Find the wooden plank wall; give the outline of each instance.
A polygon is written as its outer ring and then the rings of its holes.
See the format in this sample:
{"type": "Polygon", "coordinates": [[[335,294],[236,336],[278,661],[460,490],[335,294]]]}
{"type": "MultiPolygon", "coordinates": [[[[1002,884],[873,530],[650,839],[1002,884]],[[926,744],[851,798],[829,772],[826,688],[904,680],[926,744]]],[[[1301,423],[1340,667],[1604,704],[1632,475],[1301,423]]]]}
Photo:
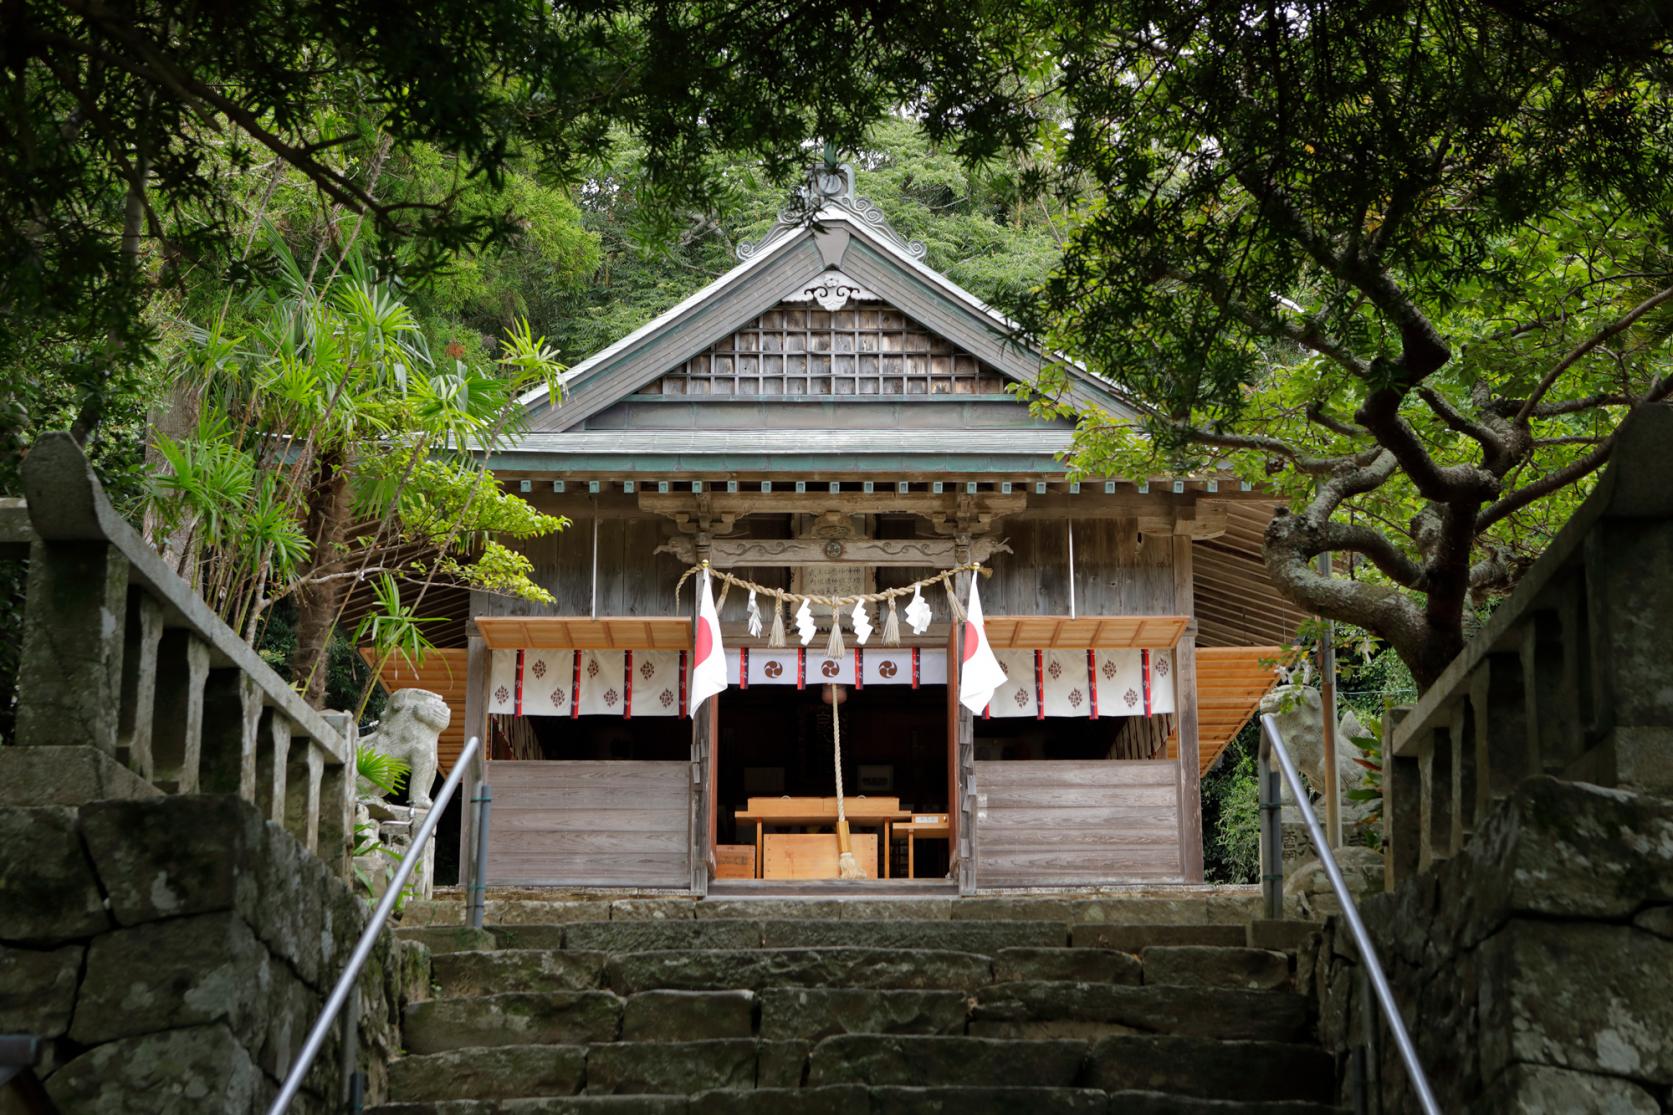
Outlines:
{"type": "MultiPolygon", "coordinates": [[[[574,516],[571,526],[554,535],[518,542],[515,547],[530,558],[533,579],[556,598],[555,604],[546,605],[479,591],[472,594],[472,615],[592,615],[593,525],[598,524],[597,585],[597,616],[665,616],[675,614],[673,592],[686,567],[671,555],[653,553],[665,539],[662,519],[652,516],[627,518],[574,516]]],[[[692,595],[688,585],[679,614],[688,614],[692,595]]]]}
{"type": "Polygon", "coordinates": [[[976,826],[976,884],[979,888],[1179,880],[1181,873],[1178,816],[1178,764],[1166,760],[1004,761],[975,762],[975,778],[981,799],[976,826]]]}
{"type": "MultiPolygon", "coordinates": [[[[1074,520],[1076,612],[1081,615],[1175,614],[1172,538],[1162,535],[1141,535],[1134,520],[1084,519],[1074,520]]],[[[981,585],[985,610],[997,615],[1069,615],[1069,578],[1067,524],[1063,519],[1028,519],[1003,520],[996,533],[1008,541],[1014,553],[996,555],[992,562],[996,574],[981,585]]]]}
{"type": "Polygon", "coordinates": [[[691,765],[686,762],[590,761],[494,761],[488,764],[488,781],[493,794],[487,874],[488,885],[576,885],[689,888],[691,881],[691,765]]]}

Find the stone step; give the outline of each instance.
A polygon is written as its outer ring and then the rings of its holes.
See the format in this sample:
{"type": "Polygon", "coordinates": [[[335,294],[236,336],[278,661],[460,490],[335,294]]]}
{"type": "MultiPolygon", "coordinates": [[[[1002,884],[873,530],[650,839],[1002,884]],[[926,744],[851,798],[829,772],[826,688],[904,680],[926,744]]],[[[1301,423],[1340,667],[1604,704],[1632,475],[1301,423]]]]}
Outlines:
{"type": "MultiPolygon", "coordinates": [[[[767,948],[862,946],[881,948],[924,948],[983,953],[1009,948],[1061,948],[1067,946],[1070,930],[1067,922],[1017,921],[966,921],[903,919],[767,919],[707,918],[682,920],[592,921],[536,925],[496,926],[491,933],[499,949],[569,949],[622,952],[682,949],[732,950],[767,948]]],[[[440,939],[447,930],[434,928],[422,931],[440,939]]]]}
{"type": "Polygon", "coordinates": [[[439,1053],[470,1047],[548,1044],[578,1044],[615,1041],[619,1037],[623,1006],[622,998],[605,991],[557,991],[541,993],[504,993],[465,999],[440,999],[410,1004],[404,1012],[402,1031],[405,1048],[413,1054],[439,1053]]]}
{"type": "Polygon", "coordinates": [[[754,1038],[756,1031],[756,994],[748,990],[695,991],[691,990],[652,990],[633,995],[626,1000],[623,1017],[622,1040],[631,1042],[688,1041],[707,1039],[754,1038]]]}
{"type": "Polygon", "coordinates": [[[969,990],[991,983],[993,964],[987,956],[955,951],[900,948],[832,947],[763,949],[749,952],[717,950],[670,950],[611,955],[605,966],[605,984],[622,995],[653,989],[700,990],[726,988],[761,990],[779,987],[884,988],[969,990]]]}
{"type": "Polygon", "coordinates": [[[1068,946],[1069,925],[1062,921],[993,921],[845,920],[836,921],[812,920],[770,920],[762,923],[762,945],[769,948],[852,946],[898,949],[928,949],[989,954],[1008,948],[1068,946]]]}
{"type": "Polygon", "coordinates": [[[1247,943],[1247,930],[1244,924],[1127,924],[1101,923],[1070,925],[1070,943],[1073,947],[1107,949],[1138,953],[1155,946],[1199,945],[1227,947],[1244,947],[1247,943]]]}
{"type": "MultiPolygon", "coordinates": [[[[759,1058],[766,1061],[773,1052],[760,1050],[756,1041],[748,1039],[719,1039],[702,1041],[606,1044],[591,1046],[587,1051],[585,1091],[591,1095],[628,1094],[685,1094],[717,1088],[751,1089],[757,1086],[759,1058]]],[[[799,1086],[800,1079],[788,1082],[788,1086],[799,1086]]]]}
{"type": "Polygon", "coordinates": [[[595,989],[600,987],[607,955],[602,951],[517,949],[480,952],[453,952],[432,956],[431,978],[444,998],[482,996],[510,992],[533,992],[595,989]]]}
{"type": "MultiPolygon", "coordinates": [[[[486,921],[493,928],[511,924],[556,924],[584,921],[727,919],[812,919],[831,920],[922,919],[968,921],[1055,921],[1070,924],[1170,925],[1242,925],[1262,916],[1263,906],[1257,887],[1166,888],[1156,890],[1066,894],[1049,896],[999,895],[965,898],[946,896],[857,894],[853,896],[720,896],[698,899],[687,896],[627,897],[559,895],[543,889],[493,888],[487,893],[486,921]]],[[[401,914],[403,926],[462,925],[467,911],[463,892],[442,888],[434,899],[409,902],[401,914]]]]}
{"type": "Polygon", "coordinates": [[[1236,1112],[1252,1115],[1336,1115],[1337,1108],[1302,1102],[1252,1102],[1207,1100],[1159,1093],[1127,1091],[1112,1093],[1089,1089],[867,1087],[839,1085],[804,1089],[711,1090],[690,1097],[663,1095],[578,1096],[504,1101],[397,1102],[369,1108],[369,1115],[952,1115],[1231,1115],[1236,1112]]]}
{"type": "Polygon", "coordinates": [[[465,1048],[423,1055],[409,1054],[390,1063],[389,1095],[400,1102],[426,1102],[474,1099],[492,1100],[525,1097],[570,1096],[582,1091],[586,1077],[587,1046],[548,1044],[465,1048]]]}
{"type": "Polygon", "coordinates": [[[1072,1087],[1079,1083],[1087,1050],[1086,1042],[1070,1040],[1008,1040],[960,1036],[890,1035],[847,1034],[826,1038],[815,1045],[808,1056],[807,1086],[850,1083],[871,1085],[991,1087],[1072,1087]]]}
{"type": "Polygon", "coordinates": [[[1258,1101],[1301,1101],[1330,1104],[1335,1090],[1334,1060],[1317,1046],[1265,1041],[1228,1041],[1182,1036],[1135,1035],[1105,1037],[1091,1044],[1084,1084],[1112,1092],[1144,1091],[1248,1103],[1258,1101]]]}
{"type": "Polygon", "coordinates": [[[1260,990],[1273,990],[1290,987],[1292,981],[1290,957],[1285,952],[1262,949],[1221,947],[1200,945],[1150,946],[1140,953],[1144,984],[1260,990]]]}
{"type": "Polygon", "coordinates": [[[1086,948],[1055,947],[1051,948],[1012,948],[999,950],[994,956],[996,981],[1003,982],[1045,980],[1066,980],[1134,984],[1143,983],[1143,967],[1137,955],[1117,950],[1086,948]]]}
{"type": "Polygon", "coordinates": [[[757,993],[760,1009],[759,1034],[764,1039],[813,1041],[839,1034],[928,1034],[963,1035],[972,999],[966,992],[954,990],[879,990],[852,988],[769,988],[757,993]]]}
{"type": "Polygon", "coordinates": [[[496,948],[498,944],[494,935],[486,929],[474,929],[459,925],[403,925],[393,930],[399,940],[414,940],[424,944],[434,956],[454,952],[489,950],[496,948]]]}
{"type": "Polygon", "coordinates": [[[369,1115],[690,1115],[689,1097],[682,1095],[583,1096],[560,1097],[402,1102],[385,1103],[368,1109],[369,1115]]]}
{"type": "Polygon", "coordinates": [[[1041,982],[1002,983],[976,991],[968,1028],[970,1035],[997,1038],[1094,1038],[1115,1034],[1156,1033],[1224,1040],[1302,1041],[1312,1038],[1307,999],[1295,992],[1157,985],[1136,986],[1080,982],[1041,982]]]}

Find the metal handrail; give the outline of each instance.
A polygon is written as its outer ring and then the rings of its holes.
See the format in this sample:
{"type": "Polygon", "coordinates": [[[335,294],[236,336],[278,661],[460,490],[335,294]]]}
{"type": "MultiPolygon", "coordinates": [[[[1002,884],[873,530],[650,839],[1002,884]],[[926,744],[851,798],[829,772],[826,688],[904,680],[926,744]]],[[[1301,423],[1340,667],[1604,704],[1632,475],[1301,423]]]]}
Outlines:
{"type": "Polygon", "coordinates": [[[1440,1110],[1396,1003],[1372,941],[1310,803],[1308,795],[1293,761],[1284,745],[1273,713],[1260,716],[1262,726],[1260,756],[1262,770],[1259,782],[1263,847],[1270,858],[1263,867],[1263,883],[1269,916],[1275,917],[1274,904],[1281,914],[1282,894],[1282,851],[1277,814],[1279,806],[1276,779],[1271,777],[1270,760],[1274,756],[1303,816],[1311,841],[1339,902],[1382,1013],[1392,1034],[1424,1115],[1440,1115],[1440,1110]]]}
{"type": "Polygon", "coordinates": [[[443,811],[450,801],[481,746],[480,737],[473,736],[467,741],[460,756],[415,834],[365,928],[272,1105],[268,1108],[268,1115],[284,1115],[300,1090],[305,1077],[344,1005],[382,930],[399,899],[403,887],[423,855],[443,811]]]}

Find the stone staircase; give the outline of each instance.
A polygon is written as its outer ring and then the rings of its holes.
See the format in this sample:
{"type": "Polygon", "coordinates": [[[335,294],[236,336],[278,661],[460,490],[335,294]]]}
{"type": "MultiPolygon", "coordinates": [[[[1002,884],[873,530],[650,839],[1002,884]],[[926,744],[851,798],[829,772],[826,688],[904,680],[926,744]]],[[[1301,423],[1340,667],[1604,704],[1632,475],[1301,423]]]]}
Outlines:
{"type": "MultiPolygon", "coordinates": [[[[1203,901],[1125,899],[764,899],[505,901],[499,912],[519,920],[478,931],[450,924],[398,930],[431,946],[434,999],[408,1006],[403,1022],[405,1055],[390,1066],[389,1099],[376,1113],[608,1112],[614,1115],[984,1115],[994,1113],[1328,1112],[1336,1091],[1334,1062],[1317,1044],[1309,1002],[1294,986],[1294,950],[1313,927],[1309,923],[1236,920],[1238,907],[1211,915],[1203,901]]],[[[454,905],[412,911],[417,920],[458,915],[454,905]]]]}

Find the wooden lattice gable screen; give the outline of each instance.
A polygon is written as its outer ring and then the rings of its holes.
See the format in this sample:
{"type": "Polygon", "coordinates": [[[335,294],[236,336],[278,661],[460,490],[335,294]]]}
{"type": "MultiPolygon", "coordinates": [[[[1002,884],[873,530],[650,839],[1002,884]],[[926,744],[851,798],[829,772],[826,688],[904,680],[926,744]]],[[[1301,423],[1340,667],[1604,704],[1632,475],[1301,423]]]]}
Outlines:
{"type": "Polygon", "coordinates": [[[783,302],[638,391],[640,395],[725,396],[986,395],[1002,393],[1007,381],[1002,373],[892,307],[851,300],[840,310],[783,302]]]}

